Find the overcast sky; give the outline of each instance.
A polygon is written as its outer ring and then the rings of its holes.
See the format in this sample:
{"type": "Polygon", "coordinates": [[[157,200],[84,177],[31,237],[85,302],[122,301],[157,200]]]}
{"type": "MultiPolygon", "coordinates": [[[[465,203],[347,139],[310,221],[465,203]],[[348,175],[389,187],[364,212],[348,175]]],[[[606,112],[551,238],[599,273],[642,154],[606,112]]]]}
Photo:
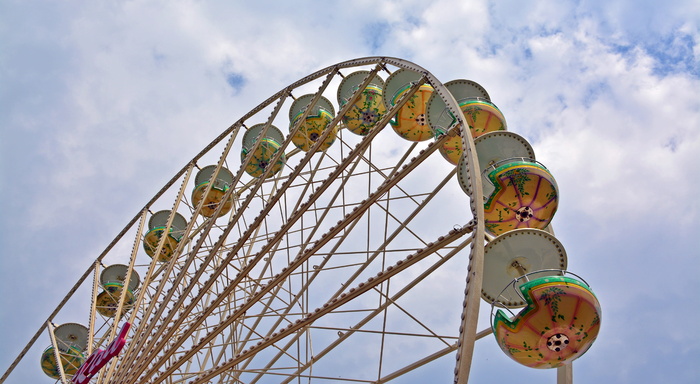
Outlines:
{"type": "MultiPolygon", "coordinates": [[[[700,3],[695,0],[645,1],[484,1],[480,0],[390,1],[33,1],[5,0],[0,3],[0,201],[4,210],[0,220],[0,307],[0,375],[87,266],[163,184],[207,143],[258,103],[302,76],[340,61],[366,56],[398,56],[423,66],[444,82],[462,77],[482,84],[507,118],[509,129],[526,137],[559,183],[561,202],[554,224],[557,236],[567,249],[570,269],[588,280],[604,307],[599,341],[574,365],[576,383],[697,383],[700,378],[700,336],[695,323],[700,316],[700,267],[698,191],[700,187],[700,3]]],[[[476,383],[496,382],[493,378],[538,384],[554,372],[530,374],[505,357],[491,337],[478,341],[472,377],[476,383]]],[[[9,383],[50,382],[38,368],[42,343],[9,383]]]]}

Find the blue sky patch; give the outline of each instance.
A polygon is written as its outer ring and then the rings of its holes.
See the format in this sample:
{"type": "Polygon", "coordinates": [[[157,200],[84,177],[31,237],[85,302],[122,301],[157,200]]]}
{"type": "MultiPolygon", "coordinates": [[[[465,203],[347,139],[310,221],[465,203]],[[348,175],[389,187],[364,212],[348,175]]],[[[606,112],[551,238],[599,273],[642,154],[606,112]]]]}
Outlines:
{"type": "Polygon", "coordinates": [[[245,85],[246,81],[243,75],[234,72],[230,72],[226,74],[226,81],[229,86],[236,92],[240,91],[243,86],[245,85]]]}
{"type": "Polygon", "coordinates": [[[645,45],[644,47],[648,54],[657,60],[654,69],[656,75],[663,75],[685,72],[699,76],[700,74],[698,67],[700,63],[694,58],[694,49],[695,43],[691,35],[683,33],[678,33],[662,37],[657,41],[649,45],[645,45]]]}
{"type": "Polygon", "coordinates": [[[364,39],[366,43],[369,47],[372,53],[376,53],[384,44],[389,33],[390,27],[389,23],[385,22],[375,22],[373,23],[369,23],[364,30],[364,39]]]}

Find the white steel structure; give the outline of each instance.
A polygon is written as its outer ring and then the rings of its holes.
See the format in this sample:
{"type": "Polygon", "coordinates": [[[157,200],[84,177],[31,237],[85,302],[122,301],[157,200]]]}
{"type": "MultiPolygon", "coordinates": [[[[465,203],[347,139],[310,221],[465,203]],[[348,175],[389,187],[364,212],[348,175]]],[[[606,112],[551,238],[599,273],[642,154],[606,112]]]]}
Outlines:
{"type": "MultiPolygon", "coordinates": [[[[491,331],[477,332],[485,242],[481,178],[471,135],[460,108],[443,83],[424,68],[399,58],[372,57],[341,62],[305,77],[276,93],[230,126],[190,161],[143,207],[87,269],[0,381],[7,379],[17,362],[38,338],[61,349],[52,329],[58,321],[83,322],[90,331],[85,356],[110,344],[125,323],[131,324],[125,347],[92,378],[93,383],[316,383],[330,382],[383,383],[419,369],[436,359],[447,358],[454,362],[455,383],[467,383],[475,340],[491,331]],[[363,136],[350,132],[342,118],[362,95],[354,89],[342,105],[335,102],[342,79],[359,70],[366,71],[356,89],[365,89],[376,75],[384,78],[402,68],[420,75],[383,115],[371,116],[369,132],[363,136]],[[454,120],[441,135],[421,143],[404,140],[392,130],[389,122],[423,84],[430,84],[454,120]],[[308,151],[301,150],[290,141],[313,108],[302,109],[299,121],[287,111],[303,95],[309,106],[330,98],[336,110],[325,134],[338,128],[334,143],[318,152],[326,136],[320,137],[308,151]],[[230,170],[221,201],[230,201],[232,206],[197,204],[192,197],[197,172],[211,165],[204,181],[230,170]],[[173,252],[163,260],[146,255],[143,242],[153,214],[165,210],[164,227],[174,227],[178,212],[184,219],[184,228],[176,228],[179,242],[168,243],[169,236],[160,236],[153,253],[160,256],[169,245],[173,252]],[[114,307],[101,311],[98,296],[107,290],[101,271],[112,264],[122,264],[140,280],[133,290],[113,289],[114,307]],[[275,126],[284,134],[269,164],[283,164],[278,171],[262,163],[262,173],[255,178],[246,172],[261,141],[255,138],[274,134],[275,126]],[[448,139],[461,137],[465,194],[457,181],[458,167],[446,161],[437,149],[448,139]],[[89,296],[78,292],[92,292],[92,301],[84,300],[84,315],[61,313],[65,303],[89,296]],[[132,253],[116,253],[117,245],[127,244],[132,253]],[[257,131],[252,140],[243,136],[253,126],[257,131]]],[[[70,383],[71,377],[59,363],[59,382],[70,383]]],[[[200,191],[206,195],[217,186],[210,182],[200,191]]],[[[570,381],[571,372],[559,374],[570,381]]]]}

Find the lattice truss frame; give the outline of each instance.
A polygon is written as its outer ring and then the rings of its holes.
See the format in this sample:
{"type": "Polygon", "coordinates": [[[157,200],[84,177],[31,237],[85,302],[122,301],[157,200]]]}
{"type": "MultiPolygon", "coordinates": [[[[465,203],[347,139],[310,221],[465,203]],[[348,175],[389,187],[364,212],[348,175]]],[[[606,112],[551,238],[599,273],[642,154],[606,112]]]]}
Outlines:
{"type": "MultiPolygon", "coordinates": [[[[109,345],[125,321],[132,325],[125,349],[92,380],[101,383],[219,383],[386,382],[450,354],[457,357],[455,381],[467,381],[478,312],[484,238],[480,177],[469,177],[471,197],[459,188],[455,166],[445,161],[437,149],[448,138],[461,135],[468,174],[477,175],[473,144],[457,104],[441,82],[426,70],[410,62],[389,58],[366,58],[344,62],[311,74],[277,93],[237,121],[198,154],[153,197],[97,259],[48,320],[53,322],[66,301],[83,300],[85,313],[89,313],[90,339],[88,353],[109,345]],[[300,123],[290,125],[285,113],[294,99],[306,93],[335,100],[335,89],[344,76],[361,68],[370,72],[359,88],[364,89],[373,75],[390,73],[404,67],[424,75],[363,137],[344,129],[341,118],[361,93],[355,92],[347,104],[340,106],[329,127],[339,126],[336,142],[325,151],[302,152],[291,143],[291,136],[300,129],[300,123]],[[402,140],[390,127],[390,120],[424,82],[431,85],[456,119],[445,135],[423,142],[402,140]],[[285,156],[283,171],[271,175],[270,166],[261,177],[253,178],[244,171],[252,155],[241,156],[241,136],[251,125],[264,123],[263,134],[274,125],[286,134],[273,162],[285,156]],[[197,169],[211,164],[231,170],[234,180],[223,199],[233,199],[232,210],[221,217],[205,218],[190,197],[197,169]],[[143,240],[149,215],[164,208],[182,214],[189,223],[169,262],[156,261],[144,254],[143,240]],[[133,306],[128,308],[127,290],[121,290],[115,317],[101,317],[94,304],[102,267],[118,262],[137,272],[142,282],[133,297],[133,306]],[[92,291],[92,304],[84,297],[92,291]]],[[[164,235],[155,253],[159,255],[164,245],[164,235]]]]}

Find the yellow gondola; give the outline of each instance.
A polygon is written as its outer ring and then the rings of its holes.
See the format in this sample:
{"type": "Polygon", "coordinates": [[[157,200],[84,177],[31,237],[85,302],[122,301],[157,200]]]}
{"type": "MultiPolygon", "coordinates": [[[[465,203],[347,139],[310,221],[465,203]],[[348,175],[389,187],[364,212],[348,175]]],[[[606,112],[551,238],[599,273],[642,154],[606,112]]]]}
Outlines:
{"type": "Polygon", "coordinates": [[[511,319],[501,310],[497,311],[493,323],[494,334],[500,347],[507,355],[520,364],[535,368],[555,368],[571,362],[586,352],[595,340],[600,330],[601,310],[597,298],[586,284],[576,279],[565,276],[549,276],[535,279],[524,284],[519,288],[528,305],[511,319]]]}
{"type": "MultiPolygon", "coordinates": [[[[384,84],[383,80],[376,75],[371,81],[360,93],[359,97],[342,118],[343,123],[352,132],[361,136],[365,136],[375,127],[377,122],[385,115],[386,109],[383,99],[383,93],[382,89],[384,84]]],[[[370,72],[367,71],[357,71],[345,77],[339,86],[338,91],[338,102],[341,108],[345,106],[370,72]]],[[[377,130],[383,127],[376,127],[377,130]]]]}
{"type": "Polygon", "coordinates": [[[484,204],[486,229],[493,234],[497,235],[517,228],[531,228],[544,229],[551,221],[558,207],[558,189],[555,179],[547,169],[539,163],[525,160],[521,161],[506,161],[503,165],[495,164],[487,177],[495,188],[484,204]]]}
{"type": "Polygon", "coordinates": [[[259,137],[264,128],[264,124],[257,124],[246,131],[243,138],[243,145],[240,158],[243,163],[252,150],[250,161],[245,165],[245,170],[251,177],[261,177],[267,169],[271,167],[270,171],[267,175],[268,179],[281,171],[286,161],[284,153],[273,163],[274,158],[281,147],[284,137],[280,130],[274,126],[269,126],[265,137],[259,137]]]}
{"type": "MultiPolygon", "coordinates": [[[[469,127],[472,138],[476,138],[486,133],[507,129],[505,118],[498,108],[491,102],[488,94],[484,88],[474,81],[460,79],[447,82],[445,86],[457,102],[466,122],[469,127]]],[[[434,93],[428,102],[427,113],[428,121],[435,134],[436,138],[445,133],[456,124],[457,120],[453,113],[449,111],[443,99],[434,93]]],[[[440,152],[448,162],[457,165],[462,157],[462,136],[454,135],[446,140],[440,148],[440,152]]]]}
{"type": "MultiPolygon", "coordinates": [[[[318,141],[326,131],[335,114],[333,106],[327,98],[320,96],[316,104],[311,109],[305,118],[303,122],[299,122],[306,109],[316,95],[312,94],[308,94],[300,97],[295,100],[290,108],[290,132],[295,125],[300,124],[298,131],[291,138],[292,143],[298,148],[307,153],[318,141]]],[[[327,150],[336,140],[338,127],[334,126],[315,152],[321,152],[327,150]]]]}
{"type": "MultiPolygon", "coordinates": [[[[484,134],[506,129],[506,125],[505,118],[497,107],[487,100],[476,98],[459,101],[459,105],[469,126],[471,134],[474,139],[484,134]]],[[[456,135],[447,140],[439,149],[444,158],[449,162],[456,165],[459,161],[462,155],[462,136],[456,135]]],[[[436,136],[446,132],[441,129],[436,129],[436,136]]]]}
{"type": "MultiPolygon", "coordinates": [[[[433,132],[427,122],[426,115],[426,108],[427,102],[434,90],[431,85],[423,84],[417,90],[397,113],[394,119],[390,121],[391,126],[397,134],[403,138],[410,141],[418,142],[427,140],[433,137],[433,132]]],[[[392,105],[406,93],[413,84],[409,84],[396,94],[392,100],[392,105]]]]}
{"type": "MultiPolygon", "coordinates": [[[[231,186],[233,180],[233,176],[229,170],[222,167],[219,171],[209,192],[205,198],[204,194],[209,185],[212,176],[216,169],[216,165],[210,165],[201,169],[197,174],[195,178],[196,185],[192,193],[193,206],[198,207],[201,202],[203,204],[199,213],[206,217],[211,217],[215,214],[218,207],[222,202],[226,193],[231,186]]],[[[218,218],[228,213],[233,205],[233,197],[231,194],[228,199],[223,202],[223,206],[219,212],[218,218]]],[[[171,243],[168,239],[167,243],[171,243]]]]}
{"type": "MultiPolygon", "coordinates": [[[[165,232],[168,221],[171,214],[170,210],[162,210],[153,214],[149,220],[148,225],[149,230],[144,237],[143,247],[149,257],[154,257],[161,239],[165,232]]],[[[164,262],[169,261],[183,235],[187,225],[186,219],[179,213],[175,212],[168,234],[160,251],[157,257],[157,261],[164,262]]]]}
{"type": "MultiPolygon", "coordinates": [[[[85,358],[81,350],[75,347],[71,347],[63,351],[59,351],[60,358],[64,372],[67,377],[72,377],[77,372],[79,368],[85,360],[85,358]]],[[[56,360],[54,347],[50,345],[43,353],[41,357],[41,367],[43,372],[52,379],[61,379],[59,368],[56,360]]]]}
{"type": "MultiPolygon", "coordinates": [[[[123,283],[117,282],[110,282],[103,285],[105,290],[98,295],[96,301],[96,310],[102,315],[106,317],[114,317],[116,314],[123,289],[123,283]]],[[[134,303],[134,295],[131,290],[127,289],[123,310],[121,314],[122,316],[129,310],[130,310],[134,303]]]]}

